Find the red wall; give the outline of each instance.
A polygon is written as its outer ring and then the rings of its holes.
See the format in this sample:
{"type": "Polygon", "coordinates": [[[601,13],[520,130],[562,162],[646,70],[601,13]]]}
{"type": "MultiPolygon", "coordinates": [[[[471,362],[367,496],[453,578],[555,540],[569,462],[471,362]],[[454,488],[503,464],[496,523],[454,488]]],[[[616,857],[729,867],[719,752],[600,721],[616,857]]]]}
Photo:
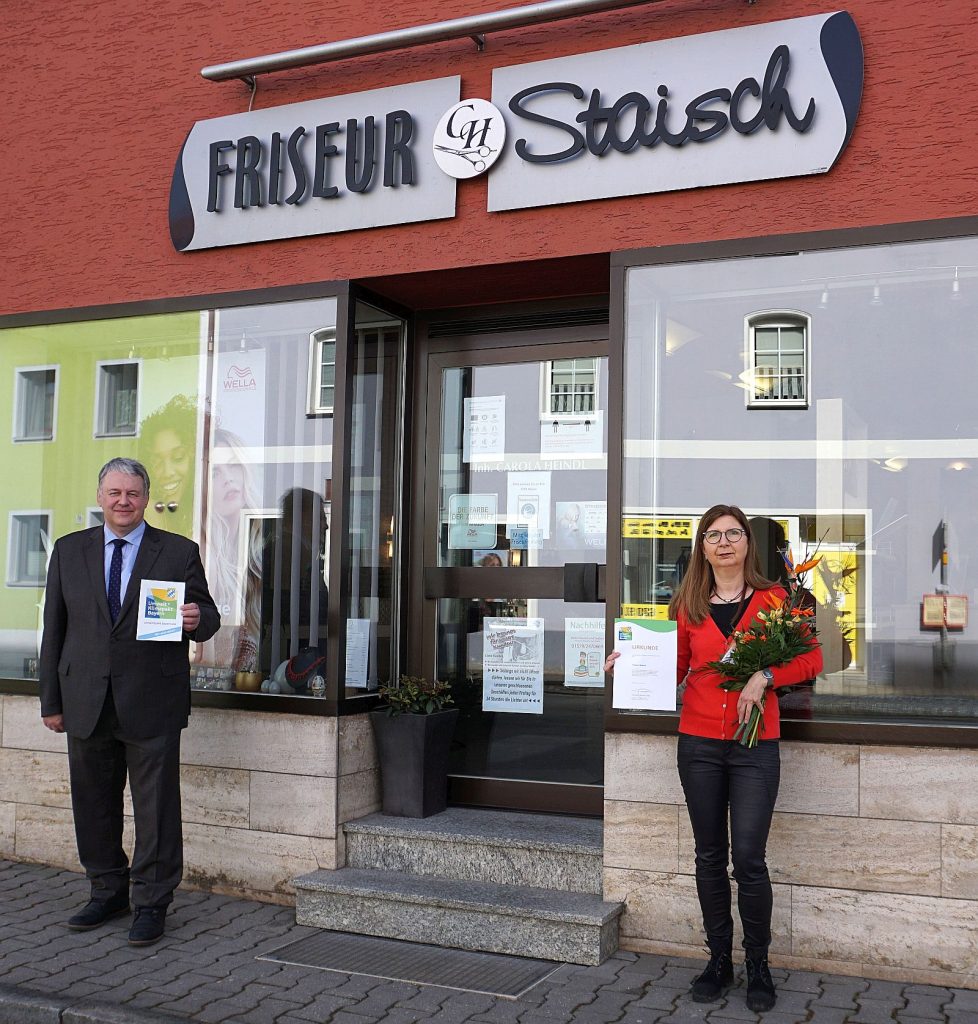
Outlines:
{"type": "MultiPolygon", "coordinates": [[[[117,0],[95,4],[38,0],[6,6],[0,42],[0,77],[5,143],[0,181],[2,250],[0,313],[93,305],[592,253],[642,246],[978,214],[978,135],[970,115],[978,89],[978,1],[856,0],[848,6],[863,35],[866,77],[861,112],[849,147],[828,175],[496,214],[486,213],[486,178],[460,182],[455,220],[179,254],[171,246],[166,218],[170,177],[181,144],[193,121],[247,109],[247,90],[241,82],[208,83],[198,75],[203,65],[512,6],[512,0],[455,0],[436,4],[419,0],[387,5],[338,0],[322,6],[288,0],[248,4],[230,0],[117,0]]],[[[268,77],[261,81],[256,106],[267,106],[462,73],[464,96],[490,96],[491,68],[595,49],[832,11],[826,3],[663,0],[616,14],[602,14],[491,36],[483,53],[464,40],[268,77]]]]}

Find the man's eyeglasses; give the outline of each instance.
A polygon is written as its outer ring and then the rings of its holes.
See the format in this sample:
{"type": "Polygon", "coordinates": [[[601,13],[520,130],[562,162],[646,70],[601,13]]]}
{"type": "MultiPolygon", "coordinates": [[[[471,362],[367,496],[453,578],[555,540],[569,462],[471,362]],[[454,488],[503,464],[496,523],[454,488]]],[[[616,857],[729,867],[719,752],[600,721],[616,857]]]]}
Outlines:
{"type": "Polygon", "coordinates": [[[710,530],[704,533],[704,540],[711,545],[715,545],[719,543],[724,536],[729,543],[736,543],[746,536],[746,530],[739,528],[732,528],[725,531],[715,530],[710,530]]]}

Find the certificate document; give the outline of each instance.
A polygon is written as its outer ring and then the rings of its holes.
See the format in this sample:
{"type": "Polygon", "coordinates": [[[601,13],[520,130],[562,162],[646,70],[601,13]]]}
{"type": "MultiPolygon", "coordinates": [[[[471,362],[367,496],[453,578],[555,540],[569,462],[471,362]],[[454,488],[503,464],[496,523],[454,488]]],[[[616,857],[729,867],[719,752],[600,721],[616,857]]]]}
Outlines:
{"type": "Polygon", "coordinates": [[[140,586],[136,639],[152,641],[178,641],[182,638],[183,628],[183,617],[179,607],[184,603],[185,587],[184,582],[154,580],[143,579],[140,586]]]}
{"type": "Polygon", "coordinates": [[[621,654],[614,665],[613,684],[613,707],[622,709],[675,711],[677,707],[677,622],[638,618],[619,618],[615,620],[614,649],[621,654]]]}

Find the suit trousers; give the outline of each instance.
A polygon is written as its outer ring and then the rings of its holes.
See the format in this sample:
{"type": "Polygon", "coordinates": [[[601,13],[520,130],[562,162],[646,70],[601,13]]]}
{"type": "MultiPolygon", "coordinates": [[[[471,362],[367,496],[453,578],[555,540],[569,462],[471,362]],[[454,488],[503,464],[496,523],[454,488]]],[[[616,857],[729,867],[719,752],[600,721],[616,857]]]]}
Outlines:
{"type": "Polygon", "coordinates": [[[780,774],[780,753],[778,740],[760,741],[752,750],[735,741],[680,734],[678,742],[678,766],[695,842],[695,878],[710,953],[731,951],[733,931],[728,863],[732,852],[733,874],[738,886],[738,904],[744,935],[743,944],[748,953],[766,957],[771,938],[772,888],[766,863],[766,845],[779,786],[780,774]]]}
{"type": "Polygon", "coordinates": [[[180,789],[180,731],[144,739],[127,736],[118,721],[110,686],[93,734],[85,739],[68,736],[68,749],[72,804],[79,858],[91,883],[93,899],[106,900],[129,893],[130,876],[134,906],[156,907],[169,905],[182,876],[183,864],[180,789]],[[127,775],[131,791],[135,830],[135,842],[131,868],[123,847],[123,796],[127,775]]]}

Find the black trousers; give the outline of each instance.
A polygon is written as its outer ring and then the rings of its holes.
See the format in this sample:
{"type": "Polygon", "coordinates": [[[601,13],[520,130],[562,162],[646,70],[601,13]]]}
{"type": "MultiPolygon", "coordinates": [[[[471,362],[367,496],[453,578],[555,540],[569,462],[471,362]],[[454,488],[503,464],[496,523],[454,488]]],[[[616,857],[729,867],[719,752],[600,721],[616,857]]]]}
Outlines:
{"type": "Polygon", "coordinates": [[[180,789],[180,732],[143,739],[126,736],[119,723],[110,689],[93,734],[86,740],[68,736],[68,749],[72,804],[79,858],[92,885],[92,897],[104,901],[128,892],[131,880],[134,906],[164,906],[170,903],[183,871],[180,789]],[[127,773],[131,790],[135,829],[135,843],[131,869],[123,845],[123,796],[127,773]]]}
{"type": "Polygon", "coordinates": [[[728,866],[732,850],[733,873],[738,885],[738,905],[743,928],[745,949],[751,954],[766,955],[771,939],[772,889],[766,862],[766,845],[779,786],[780,774],[780,753],[778,740],[761,741],[751,750],[732,740],[720,740],[680,734],[678,745],[678,767],[695,841],[695,878],[710,952],[728,951],[732,948],[733,926],[728,866]]]}

